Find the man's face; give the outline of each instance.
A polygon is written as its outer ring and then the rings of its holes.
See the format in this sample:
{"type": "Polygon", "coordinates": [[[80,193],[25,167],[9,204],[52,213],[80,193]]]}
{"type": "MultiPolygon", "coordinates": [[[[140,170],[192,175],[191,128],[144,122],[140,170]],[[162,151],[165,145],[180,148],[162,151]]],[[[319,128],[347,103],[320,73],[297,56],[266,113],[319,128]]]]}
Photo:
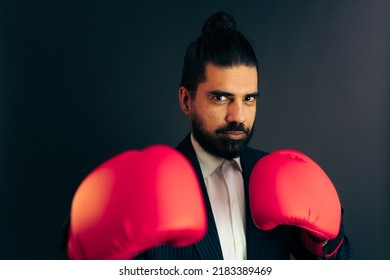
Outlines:
{"type": "MultiPolygon", "coordinates": [[[[256,68],[243,65],[222,68],[208,63],[205,70],[206,78],[205,82],[199,83],[195,96],[188,95],[187,110],[182,109],[190,118],[193,133],[194,137],[205,150],[213,155],[230,160],[240,155],[252,136],[254,125],[256,110],[256,99],[258,95],[258,76],[256,68]]],[[[180,92],[187,90],[181,87],[180,92]]],[[[186,94],[180,93],[180,97],[186,94]]]]}

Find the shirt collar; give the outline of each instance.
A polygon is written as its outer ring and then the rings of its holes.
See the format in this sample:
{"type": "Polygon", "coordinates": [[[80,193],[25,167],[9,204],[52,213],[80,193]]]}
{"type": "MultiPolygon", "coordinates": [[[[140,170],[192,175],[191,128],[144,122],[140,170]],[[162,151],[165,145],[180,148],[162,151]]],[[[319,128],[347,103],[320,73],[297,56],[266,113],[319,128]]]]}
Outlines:
{"type": "MultiPolygon", "coordinates": [[[[199,162],[203,176],[204,180],[205,179],[214,172],[217,168],[221,166],[225,160],[225,159],[218,157],[217,157],[206,152],[194,138],[192,132],[191,135],[191,142],[193,146],[199,162]]],[[[239,158],[234,158],[233,161],[236,161],[237,165],[236,165],[242,173],[242,166],[241,168],[240,158],[238,157],[239,158]]]]}

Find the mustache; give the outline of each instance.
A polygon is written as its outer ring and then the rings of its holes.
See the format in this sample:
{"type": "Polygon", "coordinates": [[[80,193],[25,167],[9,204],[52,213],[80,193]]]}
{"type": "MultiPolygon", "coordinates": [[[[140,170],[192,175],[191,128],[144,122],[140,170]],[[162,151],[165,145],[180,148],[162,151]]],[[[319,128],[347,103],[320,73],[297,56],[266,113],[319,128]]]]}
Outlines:
{"type": "Polygon", "coordinates": [[[230,131],[239,131],[243,132],[247,135],[251,134],[250,133],[250,129],[246,128],[244,124],[242,123],[230,122],[232,123],[229,123],[225,126],[216,130],[216,134],[223,134],[230,131]]]}

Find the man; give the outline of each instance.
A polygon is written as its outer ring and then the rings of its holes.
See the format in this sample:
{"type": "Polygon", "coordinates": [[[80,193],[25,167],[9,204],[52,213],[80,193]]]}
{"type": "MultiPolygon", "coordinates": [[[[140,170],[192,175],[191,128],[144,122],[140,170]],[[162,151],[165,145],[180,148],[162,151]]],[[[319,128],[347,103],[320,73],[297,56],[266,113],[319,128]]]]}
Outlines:
{"type": "MultiPolygon", "coordinates": [[[[335,209],[337,230],[329,239],[326,234],[318,234],[322,229],[313,230],[315,222],[309,220],[298,226],[292,221],[283,222],[266,230],[259,230],[258,225],[264,222],[251,212],[251,208],[260,198],[251,196],[249,189],[250,179],[253,174],[258,162],[267,157],[267,153],[247,147],[248,143],[253,135],[256,111],[256,100],[258,96],[258,68],[256,56],[248,40],[236,29],[233,17],[223,12],[213,15],[207,20],[199,37],[189,45],[185,57],[181,85],[179,92],[179,100],[182,111],[190,118],[191,131],[183,141],[176,148],[191,164],[199,181],[207,218],[207,231],[198,242],[190,242],[178,248],[162,242],[150,243],[137,251],[136,259],[288,259],[292,257],[297,259],[350,258],[351,249],[348,240],[344,235],[343,224],[339,225],[341,218],[341,209],[336,205],[324,205],[335,209]]],[[[121,239],[121,243],[130,243],[129,239],[121,239]]],[[[272,206],[266,212],[277,212],[272,206]]],[[[315,211],[315,205],[307,211],[315,211]]],[[[293,158],[301,156],[294,153],[293,158]]],[[[331,204],[336,200],[333,195],[331,204]]]]}
{"type": "MultiPolygon", "coordinates": [[[[300,229],[292,227],[279,227],[271,231],[261,231],[255,226],[250,212],[248,192],[249,176],[254,165],[266,153],[248,148],[247,145],[253,134],[256,111],[256,100],[258,96],[258,68],[256,56],[250,44],[244,36],[236,30],[233,17],[222,12],[213,15],[207,20],[203,28],[203,34],[189,45],[185,56],[181,86],[179,90],[179,100],[182,111],[189,117],[191,125],[191,134],[176,148],[190,160],[200,177],[206,203],[208,222],[208,230],[205,238],[195,245],[179,249],[166,245],[145,252],[140,257],[153,259],[168,258],[178,259],[185,258],[216,259],[289,259],[291,254],[296,258],[321,258],[305,250],[301,240],[300,229]],[[236,190],[227,189],[221,170],[225,161],[232,161],[236,169],[242,172],[242,178],[237,179],[236,190]]],[[[336,258],[348,258],[350,249],[348,241],[345,237],[342,246],[332,256],[336,258]]],[[[338,246],[343,234],[342,230],[334,241],[338,246]]],[[[336,248],[329,248],[331,252],[336,248]]]]}

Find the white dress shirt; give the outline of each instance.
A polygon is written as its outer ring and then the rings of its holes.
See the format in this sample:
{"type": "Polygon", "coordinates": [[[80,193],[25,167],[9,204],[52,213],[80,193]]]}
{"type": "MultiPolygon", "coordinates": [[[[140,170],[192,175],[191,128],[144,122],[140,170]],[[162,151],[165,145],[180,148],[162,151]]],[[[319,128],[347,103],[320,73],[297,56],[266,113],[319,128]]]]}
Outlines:
{"type": "Polygon", "coordinates": [[[245,216],[245,210],[244,187],[240,159],[236,158],[230,161],[225,160],[214,156],[206,152],[193,137],[191,133],[191,141],[197,156],[205,182],[212,210],[218,233],[224,260],[241,260],[246,259],[245,216]]]}

